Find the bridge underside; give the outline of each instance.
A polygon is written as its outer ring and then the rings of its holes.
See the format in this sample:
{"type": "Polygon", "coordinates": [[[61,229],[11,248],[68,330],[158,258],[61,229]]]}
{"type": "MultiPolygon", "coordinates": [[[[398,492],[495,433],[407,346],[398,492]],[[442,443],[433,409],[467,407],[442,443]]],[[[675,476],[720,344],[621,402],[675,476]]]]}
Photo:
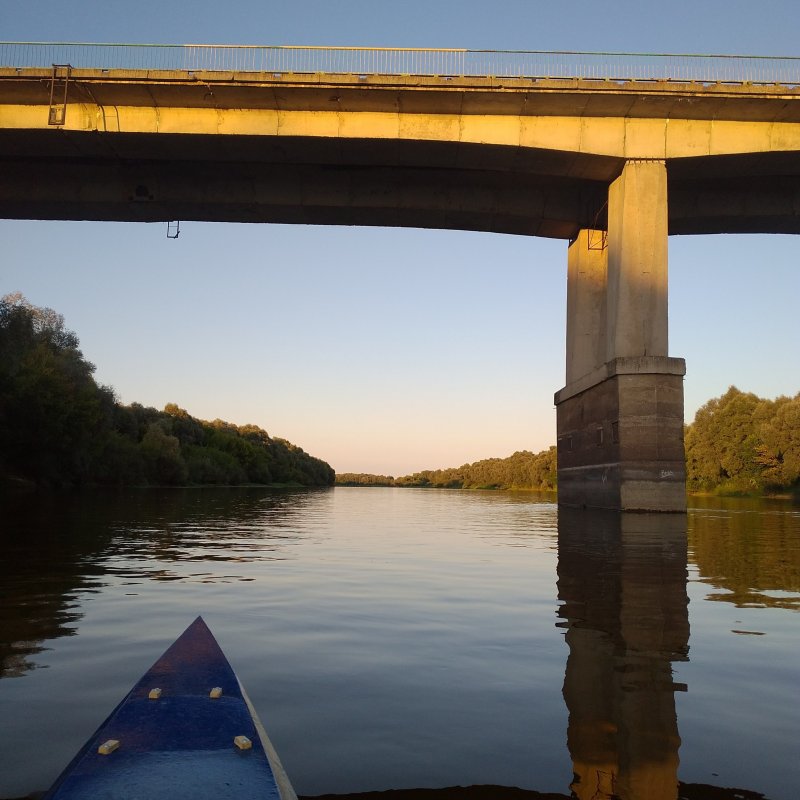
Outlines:
{"type": "MultiPolygon", "coordinates": [[[[7,218],[137,221],[182,220],[390,226],[474,230],[573,240],[581,229],[607,229],[607,187],[621,172],[626,159],[570,152],[457,142],[399,141],[327,138],[120,133],[55,130],[0,131],[0,216],[7,218]]],[[[800,153],[771,153],[674,159],[667,163],[669,194],[668,222],[670,234],[732,233],[800,233],[800,153]]]]}

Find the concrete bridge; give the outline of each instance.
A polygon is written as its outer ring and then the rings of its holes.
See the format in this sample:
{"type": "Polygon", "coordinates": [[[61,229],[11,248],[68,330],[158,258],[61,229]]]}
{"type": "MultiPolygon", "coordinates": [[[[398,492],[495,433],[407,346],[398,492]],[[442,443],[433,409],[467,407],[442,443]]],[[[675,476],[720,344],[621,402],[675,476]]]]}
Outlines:
{"type": "Polygon", "coordinates": [[[668,354],[667,235],[750,232],[800,233],[800,59],[301,48],[165,47],[0,44],[0,217],[11,218],[153,221],[184,220],[398,226],[475,230],[559,238],[568,241],[566,386],[556,393],[560,503],[630,510],[684,511],[683,389],[684,361],[668,354]]]}

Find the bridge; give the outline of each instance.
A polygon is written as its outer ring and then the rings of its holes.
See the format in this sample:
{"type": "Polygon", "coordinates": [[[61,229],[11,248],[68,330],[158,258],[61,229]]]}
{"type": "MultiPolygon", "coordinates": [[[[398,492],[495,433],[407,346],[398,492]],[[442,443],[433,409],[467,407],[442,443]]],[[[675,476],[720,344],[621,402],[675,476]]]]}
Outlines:
{"type": "Polygon", "coordinates": [[[334,48],[100,45],[0,43],[0,217],[11,218],[153,221],[188,220],[396,226],[474,230],[558,238],[568,241],[566,385],[556,393],[559,503],[629,510],[683,511],[686,503],[683,439],[683,360],[668,353],[667,238],[670,234],[800,233],[800,58],[334,48]]]}

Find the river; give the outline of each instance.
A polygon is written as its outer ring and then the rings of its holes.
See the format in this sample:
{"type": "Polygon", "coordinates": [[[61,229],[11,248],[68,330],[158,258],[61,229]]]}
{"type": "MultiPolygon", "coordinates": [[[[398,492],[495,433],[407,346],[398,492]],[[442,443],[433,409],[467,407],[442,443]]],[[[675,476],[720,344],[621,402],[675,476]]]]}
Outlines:
{"type": "MultiPolygon", "coordinates": [[[[314,492],[247,489],[145,490],[53,496],[21,495],[2,498],[0,577],[0,799],[43,791],[133,683],[199,613],[204,616],[246,687],[300,796],[453,787],[519,787],[519,798],[548,792],[560,797],[674,800],[678,795],[696,797],[760,796],[710,793],[709,787],[737,788],[774,800],[796,800],[800,789],[800,508],[780,501],[693,499],[688,515],[624,515],[557,509],[550,498],[528,493],[338,487],[314,492]]],[[[413,793],[408,797],[512,797],[505,789],[472,789],[457,794],[413,793]]]]}

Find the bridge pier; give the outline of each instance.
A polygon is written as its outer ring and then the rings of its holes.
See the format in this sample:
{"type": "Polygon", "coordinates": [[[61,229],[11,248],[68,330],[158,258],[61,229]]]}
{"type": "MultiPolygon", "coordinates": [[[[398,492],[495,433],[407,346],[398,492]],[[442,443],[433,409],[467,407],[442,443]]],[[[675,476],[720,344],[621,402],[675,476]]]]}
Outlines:
{"type": "Polygon", "coordinates": [[[566,386],[555,394],[557,417],[559,504],[626,510],[681,512],[686,509],[683,433],[683,390],[684,360],[668,357],[667,282],[667,179],[664,161],[627,161],[620,176],[608,188],[608,232],[582,229],[568,250],[566,386]]]}

